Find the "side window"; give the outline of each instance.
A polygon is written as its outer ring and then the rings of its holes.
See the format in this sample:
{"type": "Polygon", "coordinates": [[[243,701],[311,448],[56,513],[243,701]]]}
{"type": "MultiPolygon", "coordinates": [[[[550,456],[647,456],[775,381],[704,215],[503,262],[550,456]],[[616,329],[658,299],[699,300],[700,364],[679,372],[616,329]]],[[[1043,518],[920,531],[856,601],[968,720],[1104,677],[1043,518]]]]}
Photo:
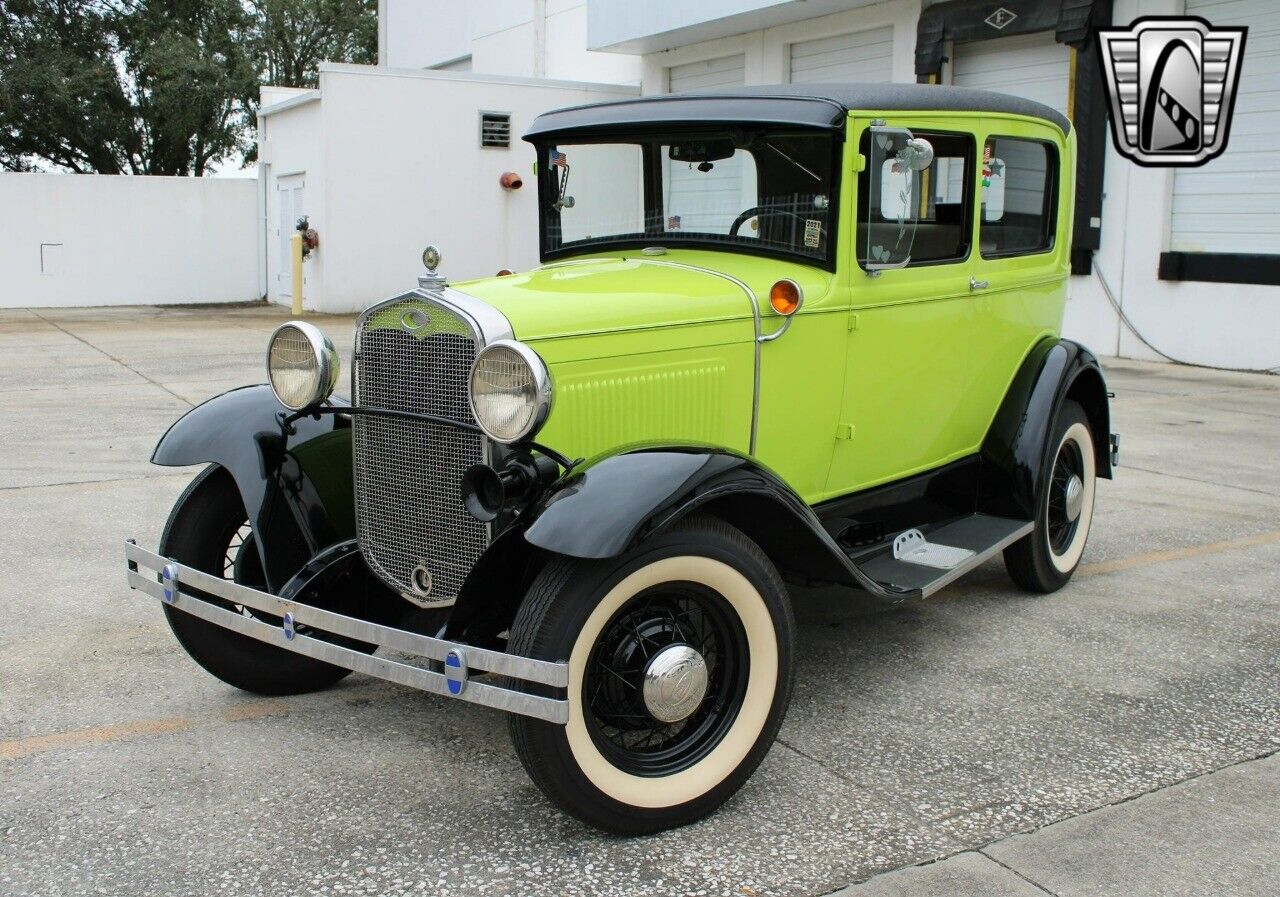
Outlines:
{"type": "Polygon", "coordinates": [[[1054,147],[1041,141],[991,136],[984,144],[982,181],[983,187],[982,213],[979,232],[980,250],[983,258],[996,258],[1045,252],[1053,248],[1056,225],[1057,154],[1054,147]]]}
{"type": "Polygon", "coordinates": [[[970,135],[912,130],[911,134],[928,142],[933,150],[933,161],[921,171],[906,170],[884,151],[872,148],[871,131],[864,132],[859,149],[868,163],[859,176],[857,254],[863,268],[883,262],[882,267],[903,267],[964,260],[969,256],[975,141],[970,135]],[[913,224],[914,236],[905,246],[901,234],[913,224]]]}

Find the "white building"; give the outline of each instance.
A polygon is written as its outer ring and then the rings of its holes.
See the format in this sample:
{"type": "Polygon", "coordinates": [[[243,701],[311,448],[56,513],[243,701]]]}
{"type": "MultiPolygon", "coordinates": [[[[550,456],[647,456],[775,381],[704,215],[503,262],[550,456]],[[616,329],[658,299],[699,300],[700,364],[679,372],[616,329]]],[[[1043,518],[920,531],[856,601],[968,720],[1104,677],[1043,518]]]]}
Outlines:
{"type": "Polygon", "coordinates": [[[307,306],[327,310],[352,310],[411,281],[420,247],[431,239],[444,244],[447,273],[456,278],[536,263],[534,190],[502,191],[496,180],[505,169],[531,176],[532,155],[518,139],[531,117],[548,108],[633,92],[655,93],[721,85],[821,81],[909,81],[976,86],[1026,95],[1066,112],[1076,127],[1081,149],[1067,333],[1102,353],[1154,359],[1157,351],[1193,363],[1246,368],[1280,367],[1280,5],[1267,0],[870,0],[485,0],[464,4],[442,0],[381,0],[379,67],[324,66],[319,91],[268,95],[262,114],[266,240],[265,282],[273,298],[288,301],[280,236],[301,209],[321,233],[321,251],[308,263],[307,306]],[[1141,168],[1112,147],[1091,27],[1127,23],[1141,15],[1184,15],[1250,28],[1229,147],[1222,156],[1197,169],[1141,168]],[[486,112],[510,114],[510,146],[504,150],[482,147],[481,116],[486,112]]]}

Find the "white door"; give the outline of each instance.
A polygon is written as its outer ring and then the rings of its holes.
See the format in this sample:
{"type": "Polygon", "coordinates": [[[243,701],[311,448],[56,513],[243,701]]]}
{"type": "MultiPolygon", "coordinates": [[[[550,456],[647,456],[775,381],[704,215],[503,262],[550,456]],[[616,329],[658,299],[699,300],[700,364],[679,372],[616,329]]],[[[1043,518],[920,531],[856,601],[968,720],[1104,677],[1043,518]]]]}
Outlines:
{"type": "Polygon", "coordinates": [[[796,43],[791,46],[790,59],[790,79],[792,83],[837,82],[890,82],[892,78],[893,27],[879,28],[796,43]]]}
{"type": "Polygon", "coordinates": [[[1228,3],[1187,0],[1186,15],[1199,15],[1216,26],[1248,26],[1248,31],[1226,151],[1222,155],[1200,167],[1175,170],[1170,245],[1171,251],[1274,254],[1280,252],[1280,156],[1280,8],[1274,0],[1238,0],[1228,3]]]}
{"type": "Polygon", "coordinates": [[[991,90],[1031,99],[1067,114],[1070,76],[1070,47],[1057,42],[1052,31],[1047,31],[955,45],[953,52],[952,85],[991,90]]]}
{"type": "MultiPolygon", "coordinates": [[[[665,225],[667,230],[727,235],[729,227],[740,212],[754,205],[755,182],[745,183],[743,159],[736,157],[715,162],[710,171],[700,171],[696,166],[667,159],[663,160],[665,225]]],[[[741,86],[745,79],[745,55],[736,55],[674,66],[668,70],[670,92],[741,86]]]]}
{"type": "Polygon", "coordinates": [[[277,196],[278,218],[277,232],[278,242],[277,293],[283,297],[292,297],[292,273],[291,238],[296,229],[297,220],[305,215],[305,173],[277,177],[277,196]]]}

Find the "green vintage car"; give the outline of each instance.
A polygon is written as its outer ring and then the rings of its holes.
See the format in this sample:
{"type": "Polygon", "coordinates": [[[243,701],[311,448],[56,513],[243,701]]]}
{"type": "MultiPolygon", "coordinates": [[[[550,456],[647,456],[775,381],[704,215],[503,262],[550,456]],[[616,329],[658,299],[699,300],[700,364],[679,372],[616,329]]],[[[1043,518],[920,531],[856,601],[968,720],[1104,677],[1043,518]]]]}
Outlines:
{"type": "Polygon", "coordinates": [[[177,502],[156,552],[127,544],[129,584],[159,599],[181,645],[210,673],[249,692],[280,695],[327,687],[353,671],[508,711],[515,748],[534,782],[561,808],[607,831],[644,834],[707,815],[745,783],[773,742],[791,697],[796,635],[787,583],[847,585],[850,597],[891,603],[924,599],[1002,551],[1014,583],[1036,593],[1060,589],[1079,564],[1093,516],[1096,477],[1111,477],[1117,450],[1101,368],[1087,349],[1060,337],[1069,264],[1075,140],[1067,119],[1043,105],[995,93],[917,85],[792,85],[635,99],[554,111],[537,118],[525,138],[536,147],[542,265],[528,272],[449,284],[433,246],[416,289],[369,307],[356,327],[350,403],[333,398],[339,367],[332,343],[307,322],[283,324],[269,341],[266,384],[230,391],[189,412],[163,436],[151,460],[160,465],[207,465],[177,502]]]}

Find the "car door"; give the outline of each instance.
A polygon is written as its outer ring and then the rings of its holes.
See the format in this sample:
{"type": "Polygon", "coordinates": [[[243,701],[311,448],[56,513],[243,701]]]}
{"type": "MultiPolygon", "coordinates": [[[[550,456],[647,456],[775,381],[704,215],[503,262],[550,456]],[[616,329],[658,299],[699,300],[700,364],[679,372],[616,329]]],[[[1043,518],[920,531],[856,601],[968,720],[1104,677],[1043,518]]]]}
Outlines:
{"type": "Polygon", "coordinates": [[[1070,147],[1062,147],[1069,158],[1061,159],[1060,139],[1047,124],[1017,119],[985,119],[980,151],[977,215],[973,261],[975,315],[972,380],[964,398],[963,426],[967,428],[967,441],[981,440],[1023,359],[1043,339],[1054,336],[1060,329],[1069,265],[1070,242],[1069,213],[1060,214],[1061,200],[1070,188],[1070,147]]]}
{"type": "Polygon", "coordinates": [[[971,427],[966,427],[964,397],[972,376],[971,343],[975,318],[970,283],[977,142],[973,130],[958,126],[955,119],[894,118],[875,125],[868,121],[851,122],[851,138],[860,146],[852,200],[856,232],[849,267],[851,300],[842,407],[826,495],[832,497],[901,478],[945,464],[976,450],[971,427]],[[880,144],[884,131],[904,131],[930,142],[934,159],[910,178],[880,144]],[[904,225],[915,223],[914,235],[904,238],[904,225]]]}

